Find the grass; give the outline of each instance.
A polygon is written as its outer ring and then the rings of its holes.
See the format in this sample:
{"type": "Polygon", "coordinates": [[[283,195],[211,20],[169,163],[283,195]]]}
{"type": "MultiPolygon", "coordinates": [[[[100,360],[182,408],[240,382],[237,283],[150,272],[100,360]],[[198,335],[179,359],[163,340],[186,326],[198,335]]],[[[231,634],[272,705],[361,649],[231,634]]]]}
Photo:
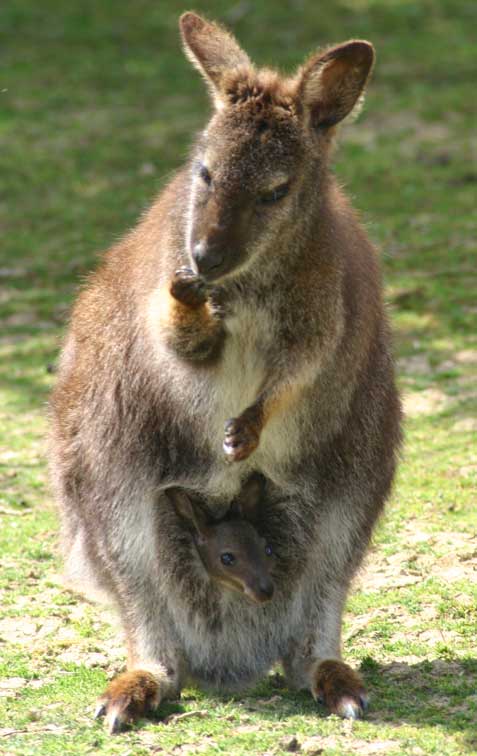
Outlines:
{"type": "Polygon", "coordinates": [[[303,752],[330,754],[477,754],[477,658],[475,652],[476,605],[477,371],[475,241],[477,237],[475,113],[475,48],[472,40],[477,8],[471,0],[341,0],[247,3],[197,0],[194,8],[230,24],[256,61],[292,68],[315,46],[352,37],[371,38],[378,50],[378,63],[361,121],[343,130],[335,169],[362,212],[370,234],[383,251],[387,290],[394,326],[399,373],[407,411],[405,449],[395,491],[363,572],[348,603],[345,631],[346,658],[362,669],[373,700],[368,718],[355,724],[328,717],[307,696],[290,693],[276,675],[239,698],[217,698],[192,688],[160,711],[171,720],[149,722],[113,739],[90,717],[95,698],[124,662],[124,644],[108,614],[66,592],[59,583],[58,524],[46,481],[44,443],[46,431],[45,407],[66,315],[77,285],[97,258],[136,218],[186,154],[193,133],[203,124],[208,110],[203,86],[180,52],[176,24],[182,6],[173,2],[90,0],[67,4],[56,0],[20,0],[0,6],[0,226],[3,230],[0,254],[0,312],[3,322],[0,344],[1,413],[0,446],[0,754],[129,754],[170,753],[281,754],[292,748],[295,736],[303,752]]]}

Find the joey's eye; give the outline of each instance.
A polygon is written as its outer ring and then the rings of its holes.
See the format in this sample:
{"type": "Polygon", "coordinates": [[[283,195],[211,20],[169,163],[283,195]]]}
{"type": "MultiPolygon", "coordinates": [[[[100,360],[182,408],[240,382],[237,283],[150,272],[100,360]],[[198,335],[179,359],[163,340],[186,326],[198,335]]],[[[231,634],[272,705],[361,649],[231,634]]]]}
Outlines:
{"type": "Polygon", "coordinates": [[[221,554],[220,558],[223,565],[227,566],[231,566],[235,561],[235,557],[230,553],[226,552],[226,553],[221,554]]]}
{"type": "Polygon", "coordinates": [[[265,548],[265,554],[268,556],[272,556],[273,554],[273,550],[271,546],[269,545],[268,544],[265,548]]]}
{"type": "Polygon", "coordinates": [[[201,164],[199,170],[199,175],[206,185],[209,186],[212,182],[212,178],[210,173],[206,166],[203,164],[201,164]]]}
{"type": "Polygon", "coordinates": [[[284,197],[288,193],[289,189],[289,183],[284,183],[271,191],[263,194],[258,197],[258,204],[271,204],[276,202],[284,197]]]}

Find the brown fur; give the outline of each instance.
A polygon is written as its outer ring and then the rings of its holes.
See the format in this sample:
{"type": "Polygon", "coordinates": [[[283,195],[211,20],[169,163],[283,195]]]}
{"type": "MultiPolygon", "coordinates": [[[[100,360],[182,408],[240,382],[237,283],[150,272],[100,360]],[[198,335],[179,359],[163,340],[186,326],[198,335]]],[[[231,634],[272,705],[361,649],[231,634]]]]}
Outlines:
{"type": "Polygon", "coordinates": [[[327,660],[318,664],[314,674],[314,686],[311,691],[314,697],[324,703],[331,713],[346,717],[346,709],[349,705],[353,706],[357,701],[364,710],[368,704],[362,679],[358,674],[340,661],[327,660]]]}
{"type": "Polygon", "coordinates": [[[216,312],[196,285],[197,277],[186,269],[177,271],[171,284],[158,292],[157,303],[158,326],[163,329],[167,343],[175,352],[183,357],[200,361],[212,359],[218,355],[225,335],[222,323],[216,312]]]}
{"type": "Polygon", "coordinates": [[[134,670],[123,673],[111,681],[102,697],[98,701],[96,712],[96,717],[100,716],[108,710],[108,726],[110,733],[115,732],[120,724],[127,724],[155,709],[158,704],[158,686],[157,682],[152,674],[143,670],[134,670]],[[114,701],[114,708],[111,706],[114,701]]]}
{"type": "Polygon", "coordinates": [[[110,730],[137,715],[122,703],[128,679],[148,697],[149,677],[141,683],[144,671],[156,680],[155,702],[178,694],[187,676],[217,687],[239,687],[253,682],[279,659],[291,684],[323,695],[329,710],[356,717],[364,710],[360,680],[340,659],[341,617],[349,585],[362,559],[392,483],[400,440],[400,404],[396,389],[378,257],[329,168],[335,125],[358,106],[375,58],[371,44],[354,40],[314,54],[292,78],[255,69],[234,38],[219,26],[188,12],[180,21],[186,53],[207,81],[216,108],[188,163],[167,186],[135,228],[107,255],[76,301],[52,399],[51,472],[63,519],[65,551],[72,578],[92,580],[117,603],[127,638],[130,671],[104,705],[110,730]],[[254,474],[266,481],[256,526],[278,550],[273,599],[258,608],[210,581],[165,492],[174,487],[196,492],[219,520],[254,474]]]}

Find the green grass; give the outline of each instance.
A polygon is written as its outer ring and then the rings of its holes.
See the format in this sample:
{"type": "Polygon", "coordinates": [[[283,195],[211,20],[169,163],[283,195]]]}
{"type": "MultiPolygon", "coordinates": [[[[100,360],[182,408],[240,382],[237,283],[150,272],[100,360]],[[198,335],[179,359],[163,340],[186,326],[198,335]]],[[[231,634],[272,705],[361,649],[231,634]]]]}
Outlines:
{"type": "Polygon", "coordinates": [[[146,722],[119,737],[109,738],[91,715],[96,696],[124,662],[124,642],[109,614],[66,592],[59,583],[58,524],[47,483],[45,466],[46,400],[54,378],[46,368],[56,360],[67,313],[78,284],[103,251],[131,225],[186,154],[193,135],[206,119],[207,102],[203,84],[180,53],[176,16],[186,8],[173,2],[90,0],[76,2],[17,0],[0,6],[0,285],[0,373],[1,387],[0,432],[0,754],[133,754],[166,753],[283,754],[294,735],[306,753],[477,754],[477,659],[475,651],[477,592],[476,492],[477,484],[476,407],[477,339],[475,81],[475,30],[477,7],[471,0],[323,0],[247,3],[197,0],[195,8],[230,25],[256,61],[291,68],[316,46],[353,37],[366,37],[375,43],[379,59],[360,122],[343,129],[335,169],[361,211],[373,239],[382,250],[402,388],[407,404],[406,443],[394,495],[377,533],[368,564],[347,604],[344,652],[363,672],[373,700],[368,718],[355,724],[328,717],[305,695],[293,694],[274,676],[240,698],[219,698],[187,689],[181,701],[166,705],[160,713],[200,712],[188,718],[146,722]]]}

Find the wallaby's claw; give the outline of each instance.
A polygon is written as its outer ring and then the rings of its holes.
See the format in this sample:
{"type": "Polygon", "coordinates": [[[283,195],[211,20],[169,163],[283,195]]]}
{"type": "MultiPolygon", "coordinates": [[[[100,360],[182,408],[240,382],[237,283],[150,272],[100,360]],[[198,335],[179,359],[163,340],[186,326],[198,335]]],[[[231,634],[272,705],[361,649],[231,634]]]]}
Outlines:
{"type": "Polygon", "coordinates": [[[228,461],[241,461],[249,457],[259,444],[259,434],[256,428],[252,424],[242,417],[228,420],[225,425],[225,435],[223,447],[226,457],[228,461]]]}
{"type": "Polygon", "coordinates": [[[159,689],[156,679],[151,673],[141,670],[134,670],[123,673],[111,681],[102,697],[98,700],[94,718],[105,717],[105,726],[109,734],[118,732],[159,705],[159,689]]]}
{"type": "Polygon", "coordinates": [[[106,716],[105,722],[106,728],[109,734],[114,734],[119,732],[126,726],[132,723],[132,718],[126,716],[125,712],[121,712],[118,708],[110,710],[106,716]]]}
{"type": "Polygon", "coordinates": [[[362,711],[364,714],[368,711],[369,707],[369,698],[367,694],[366,693],[362,693],[359,697],[359,701],[361,706],[362,711]]]}
{"type": "Polygon", "coordinates": [[[205,303],[207,299],[205,282],[191,269],[185,266],[177,269],[170,285],[170,292],[173,297],[181,303],[193,308],[199,307],[205,303]]]}
{"type": "Polygon", "coordinates": [[[346,719],[358,719],[362,717],[366,709],[361,704],[361,696],[358,696],[358,699],[352,698],[348,696],[344,696],[337,701],[335,710],[331,713],[335,713],[339,716],[346,719]]]}
{"type": "Polygon", "coordinates": [[[312,692],[314,698],[325,705],[329,712],[348,719],[357,719],[363,716],[368,707],[368,698],[360,676],[345,663],[335,660],[325,660],[318,665],[315,671],[312,692]]]}
{"type": "Polygon", "coordinates": [[[95,708],[94,718],[97,719],[105,715],[106,711],[106,704],[103,699],[99,699],[97,703],[96,710],[95,708]]]}
{"type": "MultiPolygon", "coordinates": [[[[105,728],[109,734],[113,734],[119,732],[134,721],[135,717],[130,709],[131,702],[126,699],[122,700],[114,700],[105,696],[98,701],[94,717],[96,719],[103,717],[105,718],[105,728]]],[[[139,712],[136,716],[140,716],[139,712]]]]}

